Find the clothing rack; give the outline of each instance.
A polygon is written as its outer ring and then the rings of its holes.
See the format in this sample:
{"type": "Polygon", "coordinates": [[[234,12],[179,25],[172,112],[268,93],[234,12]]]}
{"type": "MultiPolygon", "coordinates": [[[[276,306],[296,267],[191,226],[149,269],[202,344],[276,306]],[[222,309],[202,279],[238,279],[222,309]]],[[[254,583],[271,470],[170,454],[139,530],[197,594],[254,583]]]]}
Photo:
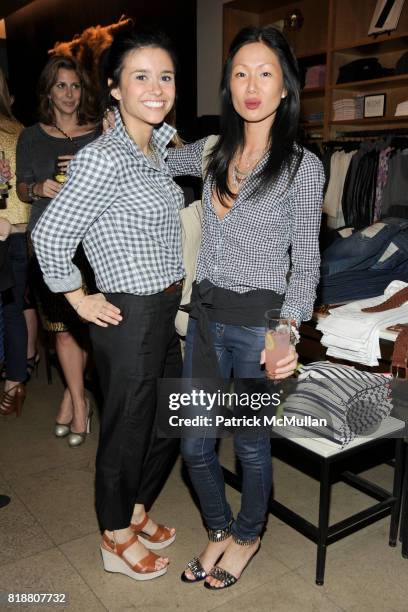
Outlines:
{"type": "Polygon", "coordinates": [[[404,128],[396,129],[391,131],[383,129],[381,130],[367,130],[363,131],[343,132],[337,132],[337,135],[342,138],[348,138],[346,137],[355,138],[371,138],[381,136],[408,136],[408,129],[404,128]]]}
{"type": "MultiPolygon", "coordinates": [[[[386,136],[383,140],[389,146],[396,148],[408,148],[408,131],[404,134],[386,132],[378,133],[377,135],[373,134],[369,137],[365,138],[368,134],[364,133],[364,138],[326,141],[322,143],[323,150],[325,151],[331,149],[342,149],[350,151],[354,148],[359,148],[363,142],[374,142],[382,140],[380,136],[386,136]]],[[[356,136],[355,131],[352,136],[356,136]]]]}

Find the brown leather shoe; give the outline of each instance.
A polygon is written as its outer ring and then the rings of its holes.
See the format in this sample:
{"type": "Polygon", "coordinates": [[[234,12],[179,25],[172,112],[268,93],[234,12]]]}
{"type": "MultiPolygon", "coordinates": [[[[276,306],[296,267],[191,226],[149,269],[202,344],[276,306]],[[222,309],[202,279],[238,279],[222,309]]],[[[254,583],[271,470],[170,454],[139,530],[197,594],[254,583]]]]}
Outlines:
{"type": "Polygon", "coordinates": [[[163,525],[159,524],[154,534],[150,535],[143,531],[143,530],[149,519],[149,517],[146,513],[145,516],[141,523],[137,524],[131,523],[130,527],[136,535],[138,535],[140,542],[150,549],[157,550],[167,547],[175,541],[176,537],[176,532],[172,536],[170,529],[163,525]]]}
{"type": "Polygon", "coordinates": [[[9,389],[9,391],[4,391],[1,398],[0,403],[0,414],[5,415],[9,415],[15,412],[17,417],[21,415],[22,408],[26,395],[26,391],[25,387],[22,383],[18,383],[9,389]],[[14,390],[14,394],[10,392],[14,390]]]}

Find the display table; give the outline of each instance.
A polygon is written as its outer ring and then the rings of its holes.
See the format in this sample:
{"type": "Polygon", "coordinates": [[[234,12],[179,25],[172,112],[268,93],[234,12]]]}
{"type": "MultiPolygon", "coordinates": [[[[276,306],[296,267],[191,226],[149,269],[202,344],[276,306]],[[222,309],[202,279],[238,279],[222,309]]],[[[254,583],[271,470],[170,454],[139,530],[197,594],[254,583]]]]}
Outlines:
{"type": "MultiPolygon", "coordinates": [[[[389,417],[385,419],[375,434],[369,437],[360,436],[343,449],[335,444],[321,439],[289,438],[284,435],[272,439],[272,455],[315,478],[320,481],[319,513],[318,524],[314,525],[273,497],[270,501],[269,511],[281,520],[292,527],[317,544],[316,583],[321,586],[324,581],[326,550],[328,545],[341,539],[391,514],[389,545],[395,547],[397,540],[402,491],[405,493],[401,522],[401,536],[403,540],[403,555],[408,554],[408,468],[405,472],[405,480],[403,489],[405,445],[403,441],[405,426],[404,420],[408,422],[408,413],[397,418],[389,417]],[[341,481],[374,498],[377,503],[333,525],[329,525],[330,491],[333,484],[341,481]],[[393,460],[395,467],[392,491],[387,491],[377,485],[362,478],[358,474],[362,471],[379,464],[393,460]]],[[[326,348],[320,344],[321,334],[316,328],[316,321],[303,323],[300,329],[301,339],[297,347],[300,363],[326,360],[326,348]]],[[[384,330],[381,334],[381,357],[379,365],[375,368],[354,364],[360,369],[376,372],[389,372],[396,333],[384,330]]],[[[239,476],[224,468],[225,481],[238,490],[241,485],[239,476]]],[[[341,361],[330,358],[330,360],[338,363],[341,361]]]]}

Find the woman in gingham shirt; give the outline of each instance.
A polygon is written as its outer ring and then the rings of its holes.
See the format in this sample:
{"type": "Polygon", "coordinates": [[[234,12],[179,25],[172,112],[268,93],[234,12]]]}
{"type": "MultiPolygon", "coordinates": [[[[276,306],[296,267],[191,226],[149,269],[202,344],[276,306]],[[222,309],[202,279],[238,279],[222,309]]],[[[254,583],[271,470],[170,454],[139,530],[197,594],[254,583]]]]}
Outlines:
{"type": "Polygon", "coordinates": [[[179,210],[184,204],[182,191],[174,182],[164,162],[166,147],[175,134],[175,129],[162,121],[173,107],[175,96],[175,60],[167,39],[158,33],[140,32],[119,36],[111,46],[105,60],[110,94],[116,103],[114,128],[80,151],[71,162],[67,182],[39,220],[33,233],[35,250],[47,283],[54,292],[63,292],[80,317],[89,322],[94,357],[104,398],[100,427],[100,437],[96,463],[96,509],[103,536],[101,549],[105,570],[119,572],[137,580],[146,580],[163,575],[167,569],[169,559],[155,554],[148,549],[159,550],[175,541],[175,530],[155,523],[144,511],[151,506],[158,494],[177,450],[177,440],[158,438],[156,434],[156,380],[161,377],[178,378],[181,374],[181,358],[179,342],[174,330],[174,321],[180,300],[184,270],[182,261],[179,210]],[[87,257],[94,271],[99,294],[84,296],[79,271],[71,261],[78,241],[82,241],[87,257]]]}
{"type": "MultiPolygon", "coordinates": [[[[232,369],[236,378],[264,378],[264,312],[271,308],[281,309],[281,316],[292,319],[294,326],[311,317],[320,265],[318,241],[324,178],[322,165],[315,156],[295,143],[299,113],[299,82],[296,60],[282,33],[271,27],[249,27],[240,32],[232,43],[224,69],[221,86],[222,111],[220,137],[210,154],[203,192],[203,235],[197,268],[197,283],[193,290],[183,375],[187,377],[230,377],[232,369]]],[[[215,450],[215,438],[183,439],[182,452],[201,505],[204,522],[208,530],[209,542],[201,555],[190,561],[181,579],[186,582],[205,579],[206,588],[225,588],[234,584],[260,545],[260,534],[264,526],[272,480],[270,441],[268,434],[261,433],[254,437],[239,433],[234,436],[235,451],[243,469],[242,499],[240,510],[235,520],[226,498],[223,475],[215,450]]],[[[167,161],[173,175],[189,174],[201,176],[204,139],[181,149],[170,149],[167,161]]],[[[278,380],[290,376],[297,366],[297,356],[293,348],[288,357],[280,361],[276,370],[267,374],[278,380]]]]}

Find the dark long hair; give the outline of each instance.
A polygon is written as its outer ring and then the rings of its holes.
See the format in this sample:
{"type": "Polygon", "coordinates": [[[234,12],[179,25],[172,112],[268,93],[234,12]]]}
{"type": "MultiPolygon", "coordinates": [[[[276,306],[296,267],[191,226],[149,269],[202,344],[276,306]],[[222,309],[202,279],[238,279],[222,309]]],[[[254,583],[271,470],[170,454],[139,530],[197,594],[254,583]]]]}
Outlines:
{"type": "MultiPolygon", "coordinates": [[[[111,95],[111,91],[119,86],[121,74],[126,56],[131,52],[146,47],[162,49],[168,53],[172,61],[176,74],[178,65],[176,54],[171,41],[167,34],[161,30],[151,28],[147,26],[138,28],[132,27],[126,28],[114,37],[112,44],[102,54],[100,62],[100,69],[101,79],[104,90],[104,98],[105,108],[119,104],[111,95]]],[[[175,126],[176,121],[175,112],[175,104],[165,119],[170,125],[175,126]]],[[[177,135],[171,140],[174,145],[181,146],[181,141],[177,135]]]]}
{"type": "Polygon", "coordinates": [[[300,84],[297,61],[291,48],[282,33],[272,26],[262,27],[250,26],[241,30],[233,40],[223,70],[220,88],[221,103],[220,138],[211,153],[207,172],[213,176],[215,188],[220,201],[224,204],[226,198],[234,197],[228,186],[228,169],[236,152],[244,146],[245,135],[244,130],[244,120],[234,109],[231,96],[230,83],[233,59],[237,52],[245,45],[258,42],[265,44],[277,55],[282,69],[284,86],[287,92],[286,97],[282,99],[276,113],[269,135],[269,152],[266,163],[259,173],[255,191],[262,190],[272,183],[286,167],[289,171],[289,182],[296,172],[303,156],[303,149],[295,145],[300,109],[300,98],[299,94],[300,84]]]}
{"type": "Polygon", "coordinates": [[[93,92],[89,77],[76,61],[72,58],[63,56],[53,55],[47,62],[40,75],[37,90],[38,99],[39,103],[38,108],[38,120],[47,125],[52,125],[55,121],[55,116],[53,107],[50,103],[49,95],[52,87],[57,82],[58,69],[65,69],[75,71],[81,84],[81,97],[78,109],[78,125],[97,122],[100,117],[100,102],[93,92]]]}

